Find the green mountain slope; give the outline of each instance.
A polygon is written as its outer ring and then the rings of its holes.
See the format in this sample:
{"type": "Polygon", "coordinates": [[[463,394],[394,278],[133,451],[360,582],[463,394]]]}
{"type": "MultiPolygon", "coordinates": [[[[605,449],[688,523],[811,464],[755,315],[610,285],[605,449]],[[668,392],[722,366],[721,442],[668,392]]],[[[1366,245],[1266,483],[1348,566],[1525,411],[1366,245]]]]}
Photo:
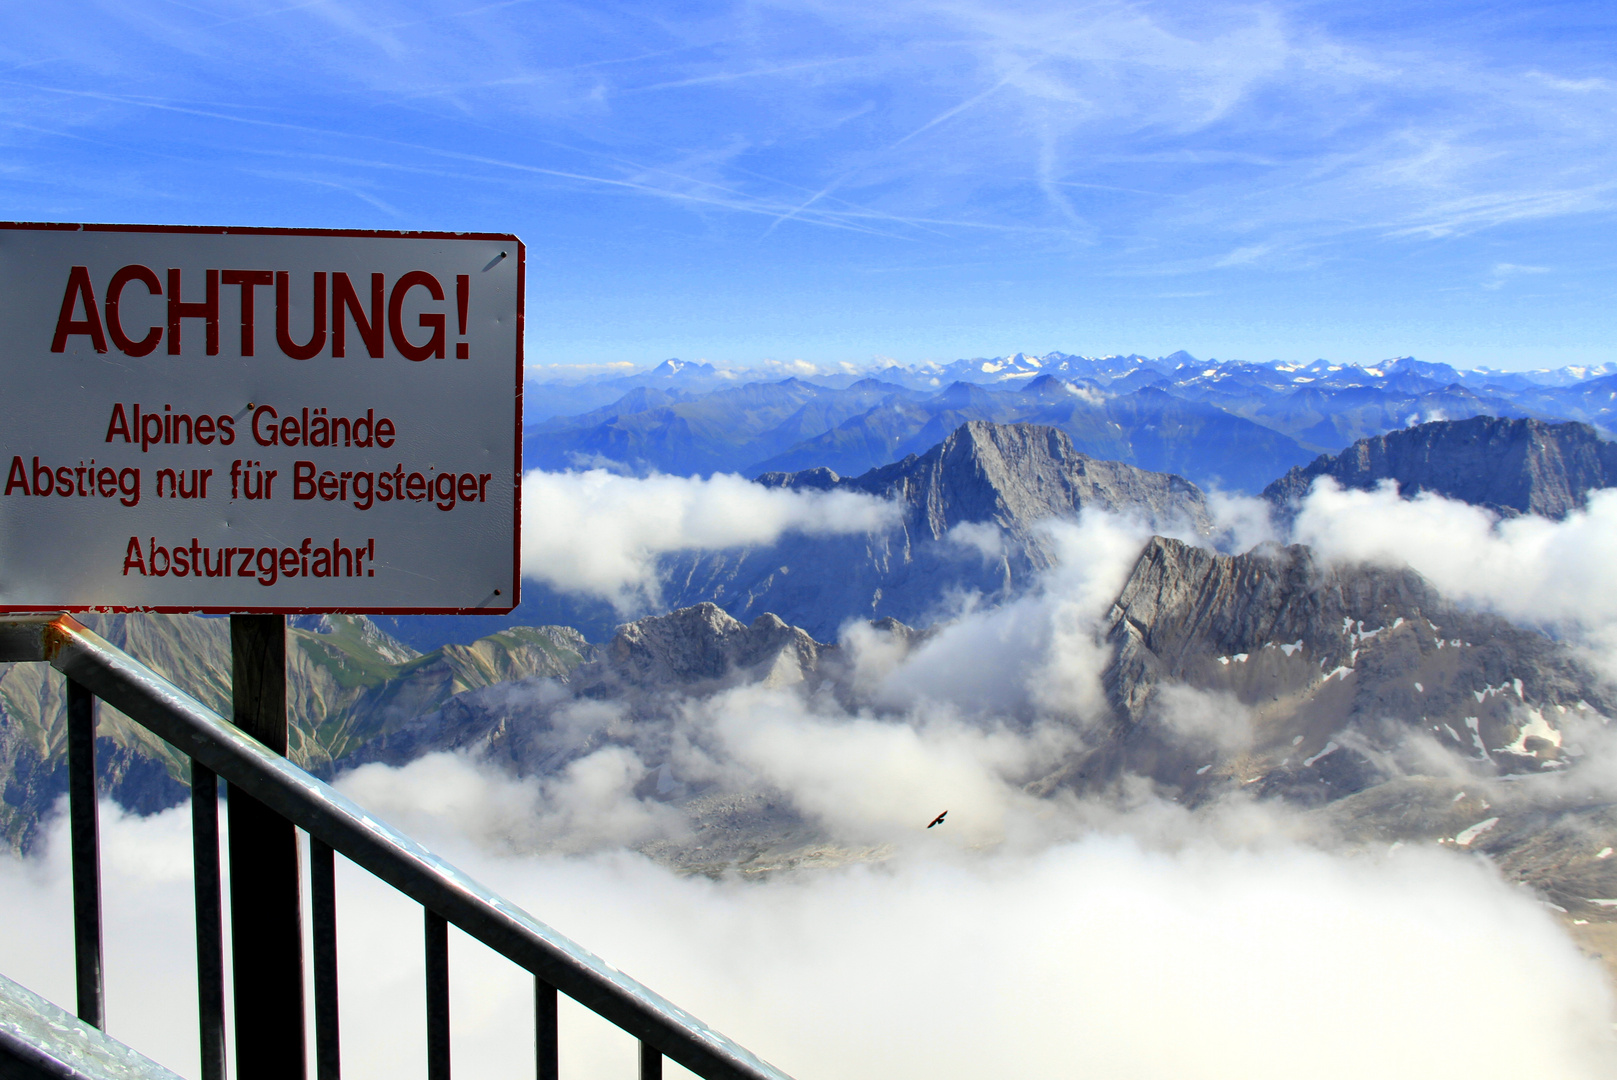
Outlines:
{"type": "MultiPolygon", "coordinates": [[[[559,627],[514,627],[467,645],[450,645],[422,655],[390,638],[363,616],[334,615],[298,620],[288,631],[289,752],[293,760],[317,773],[369,741],[467,691],[501,682],[564,675],[587,658],[590,648],[575,630],[559,627]]],[[[65,693],[62,677],[45,664],[0,664],[0,843],[25,851],[37,840],[40,823],[67,789],[65,693]]],[[[229,637],[227,620],[183,615],[84,615],[84,623],[222,715],[229,714],[229,637]]],[[[134,811],[153,812],[185,799],[190,765],[182,755],[105,704],[98,721],[98,774],[102,793],[134,811]]]]}

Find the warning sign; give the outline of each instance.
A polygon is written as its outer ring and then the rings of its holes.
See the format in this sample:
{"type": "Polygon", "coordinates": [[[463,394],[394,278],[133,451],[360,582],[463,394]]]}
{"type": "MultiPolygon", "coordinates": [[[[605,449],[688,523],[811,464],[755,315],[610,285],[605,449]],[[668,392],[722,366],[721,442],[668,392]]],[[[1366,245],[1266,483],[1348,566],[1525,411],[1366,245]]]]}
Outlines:
{"type": "Polygon", "coordinates": [[[513,235],[5,224],[0,225],[0,451],[0,611],[129,610],[240,612],[496,613],[511,610],[518,598],[524,248],[513,235]]]}

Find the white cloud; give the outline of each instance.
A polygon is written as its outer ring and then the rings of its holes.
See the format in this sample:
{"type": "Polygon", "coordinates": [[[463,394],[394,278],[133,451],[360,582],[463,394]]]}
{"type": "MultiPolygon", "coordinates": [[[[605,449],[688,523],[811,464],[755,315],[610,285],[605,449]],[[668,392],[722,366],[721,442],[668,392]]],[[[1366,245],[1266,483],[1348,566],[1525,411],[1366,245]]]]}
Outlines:
{"type": "Polygon", "coordinates": [[[1498,290],[1511,278],[1522,274],[1533,275],[1548,273],[1550,268],[1539,266],[1534,266],[1500,262],[1493,266],[1490,278],[1483,283],[1483,288],[1490,290],[1498,290]]]}
{"type": "Polygon", "coordinates": [[[1183,684],[1166,683],[1155,693],[1156,718],[1188,744],[1210,745],[1227,754],[1239,753],[1250,747],[1254,734],[1253,711],[1230,693],[1202,691],[1183,684]]]}
{"type": "Polygon", "coordinates": [[[827,535],[875,531],[897,523],[899,507],[860,493],[769,489],[733,475],[718,474],[706,479],[659,475],[645,478],[626,477],[597,469],[583,472],[549,473],[534,470],[523,477],[523,573],[562,590],[609,599],[621,612],[654,605],[658,597],[656,558],[670,552],[767,544],[790,532],[827,535]]]}
{"type": "MultiPolygon", "coordinates": [[[[1061,560],[1028,596],[993,610],[968,610],[914,647],[857,623],[842,634],[855,700],[798,687],[751,686],[673,704],[662,721],[636,716],[621,702],[547,700],[548,736],[588,749],[556,773],[520,780],[460,754],[434,754],[397,769],[371,764],[341,778],[344,790],[529,910],[795,1075],[840,1077],[1046,1075],[1295,1077],[1299,1061],[1320,1078],[1580,1078],[1617,1069],[1611,988],[1527,889],[1510,886],[1483,860],[1439,850],[1333,856],[1290,840],[1306,830],[1282,808],[1239,800],[1193,812],[1137,792],[1113,804],[1034,796],[1025,787],[1094,735],[1103,710],[1104,618],[1146,535],[1138,524],[1091,512],[1047,527],[1061,560]],[[880,845],[890,856],[879,865],[775,874],[765,881],[678,876],[622,848],[680,835],[685,821],[655,794],[668,770],[674,782],[769,790],[840,844],[880,845]],[[1478,1031],[1529,1031],[1531,1038],[1481,1039],[1478,1031]]],[[[1296,529],[1327,558],[1413,565],[1456,599],[1597,634],[1617,625],[1617,492],[1595,493],[1586,514],[1500,523],[1474,506],[1321,486],[1305,501],[1296,529]]],[[[195,1072],[185,808],[139,820],[106,806],[110,1029],[180,1070],[195,1072]]],[[[339,864],[346,1072],[353,1077],[419,1075],[421,995],[419,909],[363,873],[339,864]]],[[[721,482],[535,474],[568,497],[603,507],[593,543],[619,552],[595,580],[634,589],[648,564],[635,506],[692,545],[747,529],[862,525],[871,508],[766,504],[773,523],[711,527],[686,518],[755,511],[721,482]]],[[[0,858],[0,911],[40,933],[0,935],[0,970],[64,1002],[72,995],[64,822],[55,820],[42,858],[0,858]]],[[[469,1076],[529,1069],[530,986],[520,971],[455,935],[452,955],[456,1069],[469,1076]]],[[[568,1004],[563,1011],[563,1076],[632,1075],[634,1042],[568,1004]]],[[[1167,689],[1162,718],[1186,736],[1240,749],[1247,713],[1230,699],[1167,689]]],[[[1252,505],[1232,500],[1219,517],[1258,537],[1267,523],[1252,505]]]]}
{"type": "Polygon", "coordinates": [[[972,612],[945,624],[881,677],[873,699],[896,709],[930,701],[966,711],[1018,715],[1044,714],[1072,719],[1096,717],[1105,708],[1099,677],[1110,651],[1100,639],[1101,620],[1120,589],[1150,530],[1139,522],[1088,509],[1075,521],[1051,520],[1040,524],[1056,550],[1057,564],[1041,576],[1034,591],[1000,607],[972,612]]]}
{"type": "MultiPolygon", "coordinates": [[[[943,843],[940,826],[933,851],[881,865],[746,881],[682,877],[622,852],[586,858],[496,856],[456,831],[455,808],[445,807],[438,849],[463,869],[795,1076],[859,1079],[1090,1074],[1156,1080],[1198,1075],[1290,1080],[1300,1067],[1321,1080],[1463,1076],[1477,1080],[1591,1080],[1617,1069],[1611,992],[1599,967],[1579,954],[1541,906],[1474,858],[1430,850],[1347,859],[1276,843],[1260,849],[1195,840],[1171,850],[1105,831],[1028,854],[975,855],[943,843]]],[[[185,807],[144,820],[123,818],[107,806],[109,1031],[191,1076],[196,1070],[185,807]]],[[[341,859],[337,860],[344,1073],[355,1078],[421,1076],[424,1066],[420,908],[341,859]]],[[[531,980],[511,965],[457,933],[450,935],[454,1069],[464,1075],[520,1075],[531,1069],[531,980]]],[[[0,858],[0,892],[9,925],[32,930],[0,936],[0,969],[60,1002],[72,1003],[65,823],[56,820],[44,859],[0,858]]],[[[561,1024],[563,1078],[633,1074],[634,1042],[564,999],[561,1024]]]]}
{"type": "Polygon", "coordinates": [[[373,763],[345,773],[336,784],[344,793],[413,836],[435,836],[446,820],[488,849],[574,852],[633,846],[657,837],[678,836],[684,831],[683,820],[671,807],[634,794],[648,768],[632,748],[609,744],[570,762],[555,775],[525,781],[460,754],[434,752],[396,769],[373,763]]]}
{"type": "Polygon", "coordinates": [[[1617,671],[1617,488],[1591,492],[1586,510],[1575,511],[1559,522],[1530,514],[1501,521],[1484,509],[1427,493],[1405,500],[1389,484],[1372,491],[1344,490],[1325,477],[1316,482],[1296,519],[1293,536],[1329,559],[1412,566],[1449,598],[1488,609],[1514,620],[1553,627],[1598,648],[1613,671],[1617,671]]]}
{"type": "Polygon", "coordinates": [[[947,843],[996,844],[1025,831],[1044,808],[1020,790],[1020,784],[1051,770],[1072,741],[1049,729],[1032,733],[995,722],[975,723],[935,706],[898,719],[815,707],[795,694],[748,686],[724,694],[700,706],[704,740],[746,786],[763,784],[786,795],[800,812],[823,825],[843,843],[915,843],[927,822],[940,811],[950,811],[952,828],[934,835],[947,843]]]}
{"type": "Polygon", "coordinates": [[[1003,530],[993,522],[959,522],[944,535],[944,541],[977,553],[985,563],[997,562],[1006,556],[1003,530]]]}
{"type": "Polygon", "coordinates": [[[1278,539],[1278,532],[1273,522],[1271,504],[1261,498],[1216,490],[1207,492],[1208,508],[1214,519],[1216,538],[1220,549],[1230,553],[1241,553],[1260,543],[1278,539]]]}

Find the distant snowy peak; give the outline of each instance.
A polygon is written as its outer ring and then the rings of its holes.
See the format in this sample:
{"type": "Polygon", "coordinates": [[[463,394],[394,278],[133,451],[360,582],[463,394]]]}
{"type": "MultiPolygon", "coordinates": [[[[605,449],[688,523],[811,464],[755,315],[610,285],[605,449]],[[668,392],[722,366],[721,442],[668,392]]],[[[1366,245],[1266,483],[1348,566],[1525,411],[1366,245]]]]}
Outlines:
{"type": "MultiPolygon", "coordinates": [[[[1093,404],[1146,391],[1159,391],[1251,420],[1297,440],[1312,452],[1341,450],[1356,439],[1426,422],[1480,416],[1586,421],[1608,436],[1617,431],[1617,362],[1513,373],[1485,368],[1461,369],[1404,355],[1368,364],[1200,359],[1182,350],[1156,358],[1139,354],[1091,356],[1054,352],[1037,355],[1023,351],[947,362],[818,365],[800,360],[771,361],[730,369],[704,361],[669,360],[626,376],[619,370],[579,380],[576,369],[547,382],[538,370],[531,374],[524,406],[527,423],[535,428],[553,418],[651,407],[651,401],[629,396],[640,390],[667,395],[664,405],[716,392],[768,385],[840,391],[876,380],[889,392],[914,399],[942,394],[968,401],[962,387],[1017,393],[1038,384],[1033,396],[1045,397],[1059,390],[1048,378],[1082,389],[1078,396],[1093,404]]],[[[798,423],[814,425],[814,415],[805,412],[798,423]]],[[[1003,420],[1012,417],[993,412],[981,418],[1003,420]]]]}
{"type": "MultiPolygon", "coordinates": [[[[1175,383],[1261,373],[1274,384],[1307,385],[1322,382],[1341,387],[1380,385],[1394,379],[1423,379],[1444,387],[1457,384],[1480,390],[1486,388],[1564,387],[1617,374],[1617,362],[1513,372],[1482,367],[1466,370],[1405,355],[1366,365],[1318,360],[1310,362],[1201,360],[1183,349],[1159,358],[1130,353],[1086,356],[1055,351],[1040,355],[1020,351],[1008,355],[939,362],[819,365],[805,361],[768,361],[737,368],[719,367],[709,362],[669,359],[637,373],[604,372],[587,381],[613,385],[626,390],[639,385],[674,385],[695,390],[722,384],[795,377],[819,384],[843,386],[870,377],[915,389],[946,386],[956,381],[982,384],[1026,382],[1049,374],[1070,381],[1094,381],[1103,386],[1125,378],[1139,385],[1142,375],[1158,374],[1175,383]]],[[[552,382],[541,368],[530,375],[532,381],[543,386],[552,382]]]]}
{"type": "Polygon", "coordinates": [[[1578,383],[1617,374],[1617,362],[1608,362],[1597,365],[1575,365],[1554,369],[1539,369],[1522,372],[1491,372],[1483,368],[1476,369],[1478,373],[1485,373],[1505,379],[1519,378],[1544,386],[1568,386],[1578,383]]]}
{"type": "Polygon", "coordinates": [[[690,378],[694,376],[710,377],[717,374],[717,369],[711,363],[684,361],[674,358],[670,358],[663,361],[648,373],[651,378],[661,379],[690,378]]]}

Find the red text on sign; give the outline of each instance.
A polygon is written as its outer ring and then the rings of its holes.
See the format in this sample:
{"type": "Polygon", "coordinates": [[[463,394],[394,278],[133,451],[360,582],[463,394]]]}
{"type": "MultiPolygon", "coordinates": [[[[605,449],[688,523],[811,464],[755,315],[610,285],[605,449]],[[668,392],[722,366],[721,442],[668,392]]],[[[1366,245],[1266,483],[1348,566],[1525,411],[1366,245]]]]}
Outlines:
{"type": "Polygon", "coordinates": [[[278,580],[302,577],[327,578],[350,577],[373,577],[375,552],[374,537],[362,545],[346,546],[337,537],[328,545],[315,546],[312,537],[305,537],[298,547],[208,547],[194,537],[189,545],[162,546],[151,536],[143,547],[139,537],[130,536],[122,568],[123,576],[160,577],[254,577],[262,587],[273,586],[278,580]]]}
{"type": "Polygon", "coordinates": [[[217,439],[220,445],[229,446],[235,441],[234,418],[226,413],[215,417],[204,414],[196,416],[172,412],[172,406],[165,404],[162,413],[143,411],[138,401],[126,412],[123,403],[114,404],[104,442],[110,443],[118,436],[126,443],[139,443],[144,453],[153,445],[201,444],[210,445],[217,439]]]}
{"type": "Polygon", "coordinates": [[[132,507],[139,503],[141,492],[140,470],[135,468],[114,469],[108,466],[96,467],[94,459],[71,466],[54,467],[42,464],[37,456],[33,458],[31,470],[20,456],[14,456],[8,474],[4,495],[9,496],[18,493],[27,496],[91,497],[118,498],[122,505],[132,507]]]}
{"type": "MultiPolygon", "coordinates": [[[[97,353],[108,353],[109,345],[128,356],[148,356],[166,338],[168,355],[181,355],[187,323],[201,319],[206,356],[220,354],[221,289],[236,288],[240,323],[239,352],[244,358],[256,355],[258,287],[273,287],[275,343],[284,356],[307,361],[329,348],[331,357],[342,358],[347,354],[350,327],[370,357],[381,358],[388,338],[399,355],[416,362],[446,357],[447,321],[444,311],[432,309],[416,314],[414,327],[407,325],[406,306],[420,302],[441,303],[447,298],[441,281],[424,269],[400,274],[389,290],[384,274],[372,272],[364,295],[347,272],[314,271],[308,279],[310,305],[306,324],[294,325],[293,292],[305,286],[288,271],[209,268],[188,277],[180,268],[168,268],[163,278],[148,266],[133,264],[120,268],[109,278],[99,303],[88,266],[74,266],[70,270],[51,341],[51,352],[63,353],[74,338],[83,336],[97,353]],[[150,297],[167,297],[164,323],[130,328],[124,293],[137,284],[150,297]]],[[[460,338],[466,337],[471,276],[456,275],[456,315],[460,338]]],[[[469,344],[463,340],[456,342],[456,359],[470,359],[469,344]]]]}
{"type": "Polygon", "coordinates": [[[401,463],[391,472],[318,470],[312,461],[294,461],[293,498],[299,500],[352,501],[356,509],[367,510],[376,502],[403,501],[429,501],[447,513],[458,503],[486,502],[486,487],[493,473],[414,472],[406,473],[401,463]]]}

